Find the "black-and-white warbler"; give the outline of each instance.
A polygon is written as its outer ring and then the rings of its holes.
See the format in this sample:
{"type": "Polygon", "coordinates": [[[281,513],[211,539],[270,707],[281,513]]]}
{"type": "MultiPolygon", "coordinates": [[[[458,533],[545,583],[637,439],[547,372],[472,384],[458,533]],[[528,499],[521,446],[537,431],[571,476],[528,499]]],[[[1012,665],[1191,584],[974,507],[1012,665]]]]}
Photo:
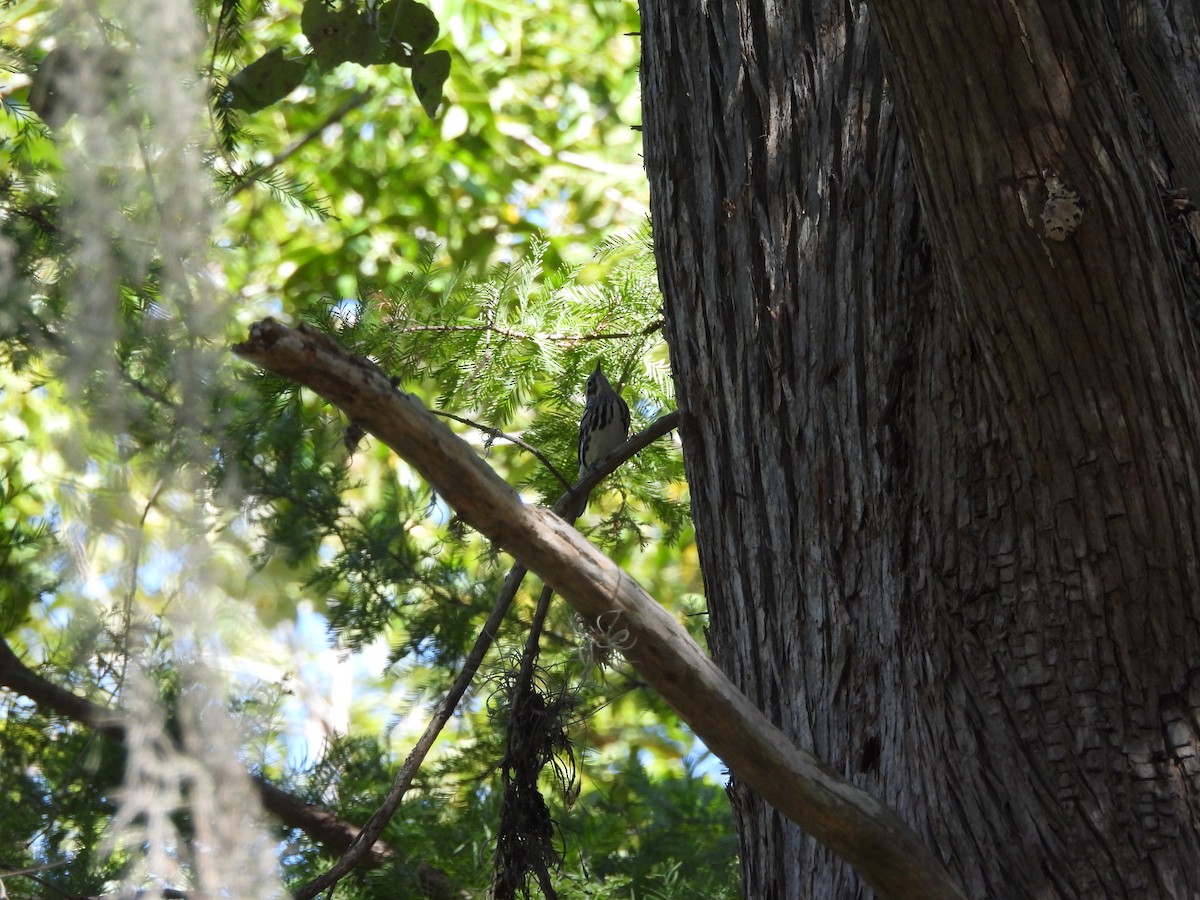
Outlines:
{"type": "Polygon", "coordinates": [[[598,363],[588,379],[586,389],[586,406],[581,419],[578,444],[578,453],[580,465],[579,477],[627,440],[630,426],[630,412],[626,403],[610,384],[598,363]]]}

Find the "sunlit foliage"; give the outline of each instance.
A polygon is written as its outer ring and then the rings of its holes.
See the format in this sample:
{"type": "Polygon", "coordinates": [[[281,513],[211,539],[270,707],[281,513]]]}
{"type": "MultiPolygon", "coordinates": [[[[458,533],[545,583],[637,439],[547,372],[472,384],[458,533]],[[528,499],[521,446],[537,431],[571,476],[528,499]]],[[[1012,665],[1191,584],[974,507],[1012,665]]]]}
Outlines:
{"type": "MultiPolygon", "coordinates": [[[[194,21],[186,5],[29,2],[7,4],[0,40],[6,86],[0,123],[0,622],[12,661],[0,660],[0,877],[10,897],[99,893],[120,883],[198,889],[211,817],[196,805],[201,775],[175,772],[181,796],[166,802],[164,870],[154,868],[156,839],[141,813],[118,841],[110,830],[145,786],[154,747],[182,766],[207,760],[217,798],[240,788],[231,762],[359,825],[374,811],[436,700],[456,676],[512,562],[464,526],[404,463],[368,436],[347,440],[348,421],[318,398],[236,361],[226,348],[264,314],[316,324],[440,412],[531,502],[552,502],[572,475],[583,380],[599,358],[630,403],[636,429],[674,407],[650,250],[637,132],[636,10],[632,3],[431,4],[439,36],[404,57],[350,62],[305,38],[321,1],[205,4],[194,21]],[[41,691],[48,686],[161,723],[124,747],[41,691]],[[451,61],[438,106],[406,62],[437,52],[451,61]],[[262,59],[302,61],[276,71],[237,77],[262,59]],[[220,689],[238,733],[209,704],[220,689]],[[223,749],[201,746],[228,727],[223,749]]],[[[540,639],[536,687],[556,703],[570,777],[543,776],[560,897],[732,896],[737,864],[718,773],[668,711],[613,654],[598,668],[595,628],[554,603],[540,639]]],[[[496,768],[504,751],[510,693],[540,585],[530,576],[456,714],[383,838],[403,852],[388,867],[358,870],[338,886],[337,897],[408,897],[488,887],[500,818],[496,768]]],[[[664,438],[604,482],[580,527],[701,635],[704,610],[677,443],[664,438]]],[[[291,889],[328,868],[337,853],[300,829],[276,827],[277,873],[291,889]]]]}

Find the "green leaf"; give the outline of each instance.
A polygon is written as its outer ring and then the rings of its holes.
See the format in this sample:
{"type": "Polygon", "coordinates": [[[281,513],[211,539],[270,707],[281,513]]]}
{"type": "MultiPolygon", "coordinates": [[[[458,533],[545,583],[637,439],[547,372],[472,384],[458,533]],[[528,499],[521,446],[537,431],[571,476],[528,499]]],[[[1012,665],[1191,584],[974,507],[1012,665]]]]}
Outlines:
{"type": "Polygon", "coordinates": [[[248,65],[230,79],[228,87],[230,93],[228,103],[231,108],[249,111],[258,111],[282,99],[299,86],[308,70],[308,61],[300,59],[285,59],[281,47],[267,53],[254,62],[248,65]]]}
{"type": "Polygon", "coordinates": [[[323,70],[329,70],[344,62],[353,62],[362,65],[370,65],[378,61],[382,48],[378,36],[369,20],[358,12],[354,6],[347,4],[338,10],[333,10],[322,0],[307,0],[301,18],[302,31],[311,45],[319,67],[323,70]]]}
{"type": "Polygon", "coordinates": [[[443,49],[421,56],[415,60],[412,67],[412,78],[414,89],[429,118],[435,117],[443,95],[443,86],[450,72],[451,60],[450,54],[443,49]]]}
{"type": "Polygon", "coordinates": [[[383,59],[405,67],[410,67],[435,41],[439,32],[439,23],[433,12],[427,7],[413,0],[388,0],[378,7],[379,38],[384,44],[383,59]]]}

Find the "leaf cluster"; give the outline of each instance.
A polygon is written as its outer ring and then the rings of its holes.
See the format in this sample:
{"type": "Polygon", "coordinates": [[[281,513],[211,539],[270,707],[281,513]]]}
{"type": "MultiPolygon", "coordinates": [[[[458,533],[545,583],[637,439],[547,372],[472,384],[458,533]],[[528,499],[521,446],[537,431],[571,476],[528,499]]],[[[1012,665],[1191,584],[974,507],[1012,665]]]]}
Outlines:
{"type": "MultiPolygon", "coordinates": [[[[219,104],[230,109],[255,112],[283,99],[300,85],[311,68],[325,73],[346,62],[363,66],[390,65],[411,69],[414,89],[426,113],[433,118],[441,102],[443,86],[450,72],[451,56],[446,50],[426,52],[436,39],[440,25],[430,9],[414,0],[390,0],[361,9],[350,0],[345,0],[336,7],[324,0],[307,0],[301,15],[301,28],[311,50],[300,57],[286,57],[283,47],[272,48],[231,76],[219,104]]],[[[240,0],[224,0],[218,15],[215,47],[229,51],[237,44],[246,22],[240,0]]]]}

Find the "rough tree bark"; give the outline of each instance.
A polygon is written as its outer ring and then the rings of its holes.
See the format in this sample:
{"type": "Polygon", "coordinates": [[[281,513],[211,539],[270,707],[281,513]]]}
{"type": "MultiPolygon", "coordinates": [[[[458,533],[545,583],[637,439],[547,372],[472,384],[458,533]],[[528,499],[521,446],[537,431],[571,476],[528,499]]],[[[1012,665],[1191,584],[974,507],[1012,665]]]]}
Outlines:
{"type": "MultiPolygon", "coordinates": [[[[644,133],[659,265],[716,660],[780,728],[907,817],[975,897],[1196,896],[1200,891],[1200,571],[1200,380],[1184,303],[1195,275],[1192,221],[1164,211],[1163,188],[1200,196],[1196,12],[1190,4],[1019,0],[973,4],[884,0],[872,3],[660,0],[642,5],[644,133]],[[1075,188],[1086,205],[1078,229],[1061,242],[1048,238],[1042,218],[1055,176],[1075,188]]],[[[849,869],[741,785],[733,784],[747,897],[848,897],[865,891],[849,869]]]]}

